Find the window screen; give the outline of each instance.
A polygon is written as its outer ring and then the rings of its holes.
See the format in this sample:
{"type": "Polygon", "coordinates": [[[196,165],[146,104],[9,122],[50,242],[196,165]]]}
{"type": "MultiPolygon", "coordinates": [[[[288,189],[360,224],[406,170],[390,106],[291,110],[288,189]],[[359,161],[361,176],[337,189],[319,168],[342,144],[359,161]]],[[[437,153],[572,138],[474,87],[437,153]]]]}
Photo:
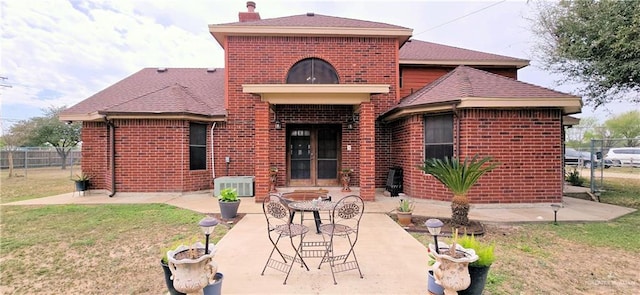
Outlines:
{"type": "Polygon", "coordinates": [[[328,63],[322,60],[315,58],[309,58],[300,61],[293,65],[289,71],[287,77],[287,84],[338,84],[338,77],[335,69],[328,63]]]}
{"type": "Polygon", "coordinates": [[[189,149],[190,157],[190,170],[199,170],[206,169],[206,153],[207,155],[206,146],[206,124],[190,123],[189,149]]]}
{"type": "Polygon", "coordinates": [[[425,116],[424,120],[425,130],[425,159],[436,158],[443,159],[446,157],[452,158],[453,154],[453,114],[443,114],[445,115],[425,116]]]}

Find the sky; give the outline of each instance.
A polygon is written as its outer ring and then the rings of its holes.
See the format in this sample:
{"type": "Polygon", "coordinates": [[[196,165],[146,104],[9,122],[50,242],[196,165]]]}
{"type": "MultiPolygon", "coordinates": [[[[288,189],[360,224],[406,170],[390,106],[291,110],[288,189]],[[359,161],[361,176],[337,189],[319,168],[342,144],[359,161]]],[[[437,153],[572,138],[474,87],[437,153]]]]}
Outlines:
{"type": "MultiPolygon", "coordinates": [[[[238,21],[238,12],[247,10],[245,0],[120,0],[108,1],[50,0],[0,0],[1,17],[0,70],[0,117],[3,131],[17,121],[43,115],[43,110],[53,106],[71,106],[144,68],[170,67],[224,68],[223,49],[208,32],[208,24],[220,24],[238,21]]],[[[560,85],[556,82],[559,78],[541,70],[533,52],[535,43],[529,19],[536,7],[525,1],[336,1],[292,1],[256,0],[256,9],[262,19],[304,14],[308,12],[325,15],[381,22],[411,28],[415,39],[531,60],[531,65],[519,71],[519,80],[560,91],[579,95],[574,85],[560,85]]],[[[640,108],[640,104],[612,103],[594,110],[587,105],[577,117],[597,117],[601,122],[614,115],[640,108]]]]}

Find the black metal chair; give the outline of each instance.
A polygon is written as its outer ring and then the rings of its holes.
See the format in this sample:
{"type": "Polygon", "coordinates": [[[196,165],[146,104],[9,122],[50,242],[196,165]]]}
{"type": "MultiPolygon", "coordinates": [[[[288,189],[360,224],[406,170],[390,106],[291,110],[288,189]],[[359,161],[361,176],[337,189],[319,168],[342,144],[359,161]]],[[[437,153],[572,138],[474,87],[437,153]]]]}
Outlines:
{"type": "Polygon", "coordinates": [[[305,267],[308,271],[309,269],[302,257],[300,251],[305,234],[309,231],[308,227],[301,224],[295,224],[291,222],[291,211],[287,205],[286,201],[277,194],[271,194],[263,200],[263,210],[267,223],[268,236],[273,246],[273,247],[261,274],[263,276],[267,267],[269,267],[287,274],[283,283],[286,284],[290,272],[296,262],[305,267]],[[293,254],[286,254],[282,246],[278,247],[278,244],[283,237],[289,240],[291,248],[293,249],[293,254]],[[275,252],[279,253],[273,257],[275,252]],[[279,261],[278,257],[283,259],[279,261]]]}
{"type": "Polygon", "coordinates": [[[364,202],[358,195],[349,195],[339,200],[331,212],[331,224],[321,224],[320,229],[326,245],[325,253],[318,267],[319,270],[323,263],[329,263],[334,281],[336,285],[335,273],[358,269],[361,279],[363,276],[359,266],[354,248],[358,239],[360,221],[364,211],[364,202]]]}

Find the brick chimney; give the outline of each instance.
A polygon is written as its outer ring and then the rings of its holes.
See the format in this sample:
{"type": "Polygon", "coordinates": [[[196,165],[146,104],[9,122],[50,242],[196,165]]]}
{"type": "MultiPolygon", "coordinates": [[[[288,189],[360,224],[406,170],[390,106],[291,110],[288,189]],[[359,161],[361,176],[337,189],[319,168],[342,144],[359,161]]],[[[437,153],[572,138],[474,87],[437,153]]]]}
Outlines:
{"type": "Polygon", "coordinates": [[[255,12],[256,4],[254,1],[248,1],[246,5],[247,6],[248,12],[239,12],[239,22],[247,22],[259,20],[261,19],[259,13],[255,12]]]}

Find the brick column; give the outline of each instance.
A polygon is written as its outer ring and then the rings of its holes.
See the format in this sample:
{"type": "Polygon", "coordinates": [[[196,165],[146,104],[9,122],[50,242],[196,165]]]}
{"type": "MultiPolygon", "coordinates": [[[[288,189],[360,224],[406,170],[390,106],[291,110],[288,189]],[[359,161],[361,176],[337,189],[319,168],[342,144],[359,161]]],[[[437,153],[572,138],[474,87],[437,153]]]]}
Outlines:
{"type": "Polygon", "coordinates": [[[269,194],[269,113],[269,103],[265,102],[256,102],[254,109],[255,113],[255,147],[254,153],[255,197],[255,202],[261,202],[269,194]]]}
{"type": "Polygon", "coordinates": [[[360,196],[366,201],[374,201],[375,199],[375,148],[375,111],[373,103],[369,102],[360,104],[360,120],[358,124],[360,138],[359,139],[359,150],[360,184],[360,196]]]}

